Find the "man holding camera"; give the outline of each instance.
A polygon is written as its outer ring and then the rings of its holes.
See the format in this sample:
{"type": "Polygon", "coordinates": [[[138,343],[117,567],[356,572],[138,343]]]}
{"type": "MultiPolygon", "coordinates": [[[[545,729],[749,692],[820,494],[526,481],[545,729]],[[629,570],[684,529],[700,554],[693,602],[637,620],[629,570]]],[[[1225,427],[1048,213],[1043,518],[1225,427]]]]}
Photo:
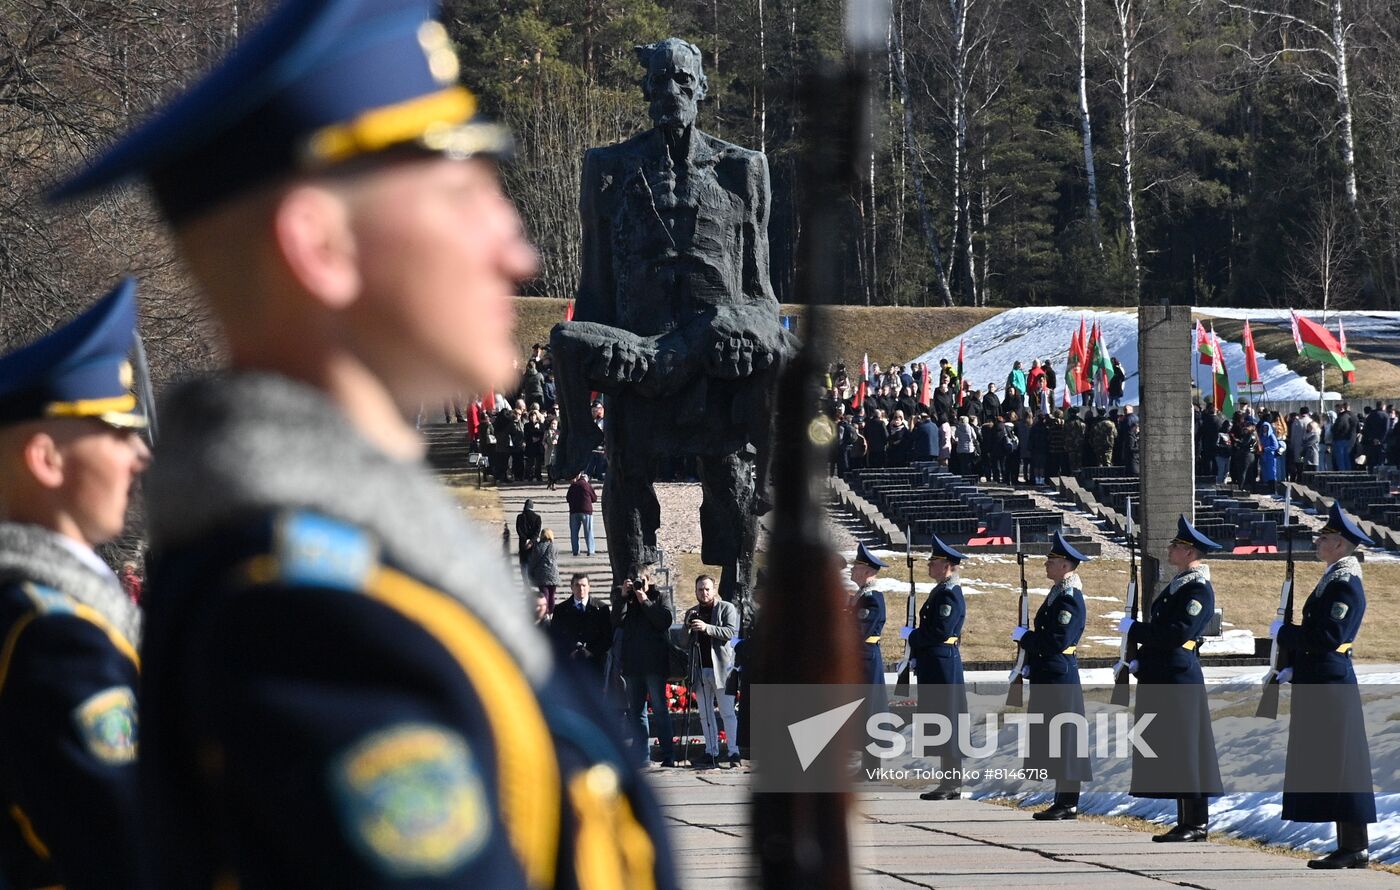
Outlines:
{"type": "Polygon", "coordinates": [[[738,636],[738,614],[735,605],[719,598],[715,580],[711,576],[701,575],[696,580],[695,588],[697,605],[686,613],[684,624],[688,632],[691,647],[698,647],[698,660],[696,683],[700,717],[706,745],[706,757],[696,762],[697,768],[736,767],[741,765],[737,737],[737,719],[734,696],[725,692],[728,678],[734,663],[734,649],[729,643],[738,636]],[[715,704],[719,706],[726,736],[727,760],[720,761],[718,727],[715,717],[715,704]]]}
{"type": "Polygon", "coordinates": [[[572,596],[554,606],[549,633],[561,658],[592,671],[601,679],[607,654],[612,642],[611,613],[605,602],[593,600],[590,595],[590,580],[587,574],[579,573],[573,576],[570,585],[572,596]]]}
{"type": "Polygon", "coordinates": [[[627,724],[634,737],[634,749],[643,765],[650,764],[649,740],[653,733],[658,740],[664,768],[674,766],[673,734],[665,693],[665,686],[668,669],[668,632],[672,619],[671,609],[645,575],[634,581],[625,581],[618,625],[621,629],[621,670],[627,692],[627,724]],[[654,728],[646,713],[648,697],[653,711],[654,728]]]}

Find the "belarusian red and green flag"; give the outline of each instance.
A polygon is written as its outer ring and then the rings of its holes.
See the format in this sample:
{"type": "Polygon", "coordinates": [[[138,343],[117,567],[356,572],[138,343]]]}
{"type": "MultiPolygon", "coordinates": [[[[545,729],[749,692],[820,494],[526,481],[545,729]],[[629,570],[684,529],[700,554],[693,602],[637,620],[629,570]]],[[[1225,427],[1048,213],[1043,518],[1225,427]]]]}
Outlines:
{"type": "Polygon", "coordinates": [[[1348,383],[1354,382],[1355,366],[1346,355],[1345,347],[1323,326],[1291,311],[1295,342],[1301,355],[1319,362],[1337,367],[1344,373],[1344,380],[1348,383]]]}
{"type": "Polygon", "coordinates": [[[1217,411],[1227,418],[1231,418],[1235,410],[1235,399],[1234,392],[1229,379],[1226,365],[1223,356],[1223,350],[1219,339],[1213,330],[1213,325],[1210,333],[1212,352],[1212,368],[1214,381],[1213,398],[1217,411]]]}
{"type": "Polygon", "coordinates": [[[1106,389],[1108,378],[1112,372],[1111,358],[1106,345],[1106,341],[1097,321],[1094,327],[1094,350],[1092,351],[1090,368],[1092,377],[1094,371],[1102,374],[1102,381],[1106,389]]]}
{"type": "Polygon", "coordinates": [[[1212,342],[1200,320],[1196,322],[1196,343],[1198,355],[1198,364],[1214,367],[1214,347],[1212,342]]]}

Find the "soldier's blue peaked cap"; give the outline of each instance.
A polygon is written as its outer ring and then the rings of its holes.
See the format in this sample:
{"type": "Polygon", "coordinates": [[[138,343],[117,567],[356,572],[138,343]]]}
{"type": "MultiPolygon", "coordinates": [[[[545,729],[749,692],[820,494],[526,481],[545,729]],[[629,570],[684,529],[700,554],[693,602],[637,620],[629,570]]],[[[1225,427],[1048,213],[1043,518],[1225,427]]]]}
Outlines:
{"type": "Polygon", "coordinates": [[[511,140],[505,128],[479,118],[474,95],[458,83],[458,60],[432,0],[285,0],[223,63],[51,193],[52,200],[66,200],[137,178],[149,180],[167,217],[176,222],[190,218],[237,194],[288,175],[321,171],[357,158],[407,146],[458,157],[508,154],[511,140]]]}
{"type": "Polygon", "coordinates": [[[863,543],[859,543],[855,560],[857,564],[863,564],[878,569],[886,568],[887,564],[874,555],[863,543]]]}
{"type": "Polygon", "coordinates": [[[1326,524],[1320,529],[1319,534],[1339,534],[1354,544],[1373,545],[1373,540],[1357,527],[1354,522],[1345,512],[1338,501],[1334,501],[1326,524]]]}
{"type": "Polygon", "coordinates": [[[1212,552],[1221,550],[1222,546],[1198,531],[1187,519],[1183,513],[1179,518],[1177,535],[1173,542],[1192,547],[1202,552],[1212,552]]]}
{"type": "Polygon", "coordinates": [[[0,357],[0,425],[63,417],[93,417],[120,428],[144,428],[144,416],[136,412],[138,402],[133,392],[134,374],[129,358],[136,339],[136,282],[128,278],[93,306],[63,326],[24,347],[0,357]]]}
{"type": "Polygon", "coordinates": [[[930,559],[946,559],[955,564],[959,563],[964,557],[964,555],[945,544],[937,535],[932,536],[930,559]]]}
{"type": "Polygon", "coordinates": [[[1048,556],[1057,557],[1073,560],[1077,563],[1087,562],[1089,558],[1080,552],[1069,543],[1060,532],[1056,532],[1053,537],[1048,556]]]}

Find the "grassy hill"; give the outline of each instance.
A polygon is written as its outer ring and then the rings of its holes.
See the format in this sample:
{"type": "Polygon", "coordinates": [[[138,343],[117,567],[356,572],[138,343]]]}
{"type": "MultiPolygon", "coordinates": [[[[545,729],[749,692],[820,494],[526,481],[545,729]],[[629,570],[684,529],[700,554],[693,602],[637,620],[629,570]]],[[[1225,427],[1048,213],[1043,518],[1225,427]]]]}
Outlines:
{"type": "MultiPolygon", "coordinates": [[[[904,362],[922,353],[932,346],[947,340],[1001,311],[997,309],[880,307],[838,306],[831,309],[833,347],[836,355],[853,367],[858,366],[865,352],[883,367],[892,362],[904,362]]],[[[563,319],[565,299],[522,297],[517,300],[518,313],[517,340],[523,352],[535,343],[547,343],[550,329],[563,319]]],[[[784,315],[802,316],[805,307],[784,305],[782,311],[784,315]]],[[[955,361],[956,355],[949,355],[949,361],[955,361]]]]}

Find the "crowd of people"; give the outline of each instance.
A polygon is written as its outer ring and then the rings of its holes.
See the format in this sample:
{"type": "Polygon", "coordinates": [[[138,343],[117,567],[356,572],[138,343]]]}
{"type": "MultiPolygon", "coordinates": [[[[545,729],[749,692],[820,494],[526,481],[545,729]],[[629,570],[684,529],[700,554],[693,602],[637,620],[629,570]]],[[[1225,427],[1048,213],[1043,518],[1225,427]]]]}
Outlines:
{"type": "Polygon", "coordinates": [[[1196,409],[1195,426],[1199,466],[1213,469],[1217,484],[1227,481],[1246,489],[1270,491],[1282,480],[1298,481],[1303,472],[1323,470],[1343,471],[1400,464],[1400,433],[1396,429],[1396,406],[1385,402],[1363,407],[1359,417],[1344,400],[1321,414],[1306,406],[1289,413],[1258,409],[1244,400],[1228,419],[1208,401],[1196,409]]]}
{"type": "Polygon", "coordinates": [[[1076,405],[1053,404],[1058,381],[1052,364],[1035,359],[1027,371],[1020,360],[1013,363],[1000,389],[995,381],[978,388],[944,358],[936,370],[923,364],[894,365],[882,371],[876,363],[864,383],[841,363],[829,369],[826,403],[838,426],[832,465],[837,473],[868,467],[897,467],[923,461],[937,461],[959,475],[1011,486],[1043,484],[1047,478],[1089,466],[1121,466],[1137,473],[1140,449],[1139,419],[1131,405],[1122,405],[1125,372],[1116,358],[1106,392],[1085,391],[1076,405]]]}

